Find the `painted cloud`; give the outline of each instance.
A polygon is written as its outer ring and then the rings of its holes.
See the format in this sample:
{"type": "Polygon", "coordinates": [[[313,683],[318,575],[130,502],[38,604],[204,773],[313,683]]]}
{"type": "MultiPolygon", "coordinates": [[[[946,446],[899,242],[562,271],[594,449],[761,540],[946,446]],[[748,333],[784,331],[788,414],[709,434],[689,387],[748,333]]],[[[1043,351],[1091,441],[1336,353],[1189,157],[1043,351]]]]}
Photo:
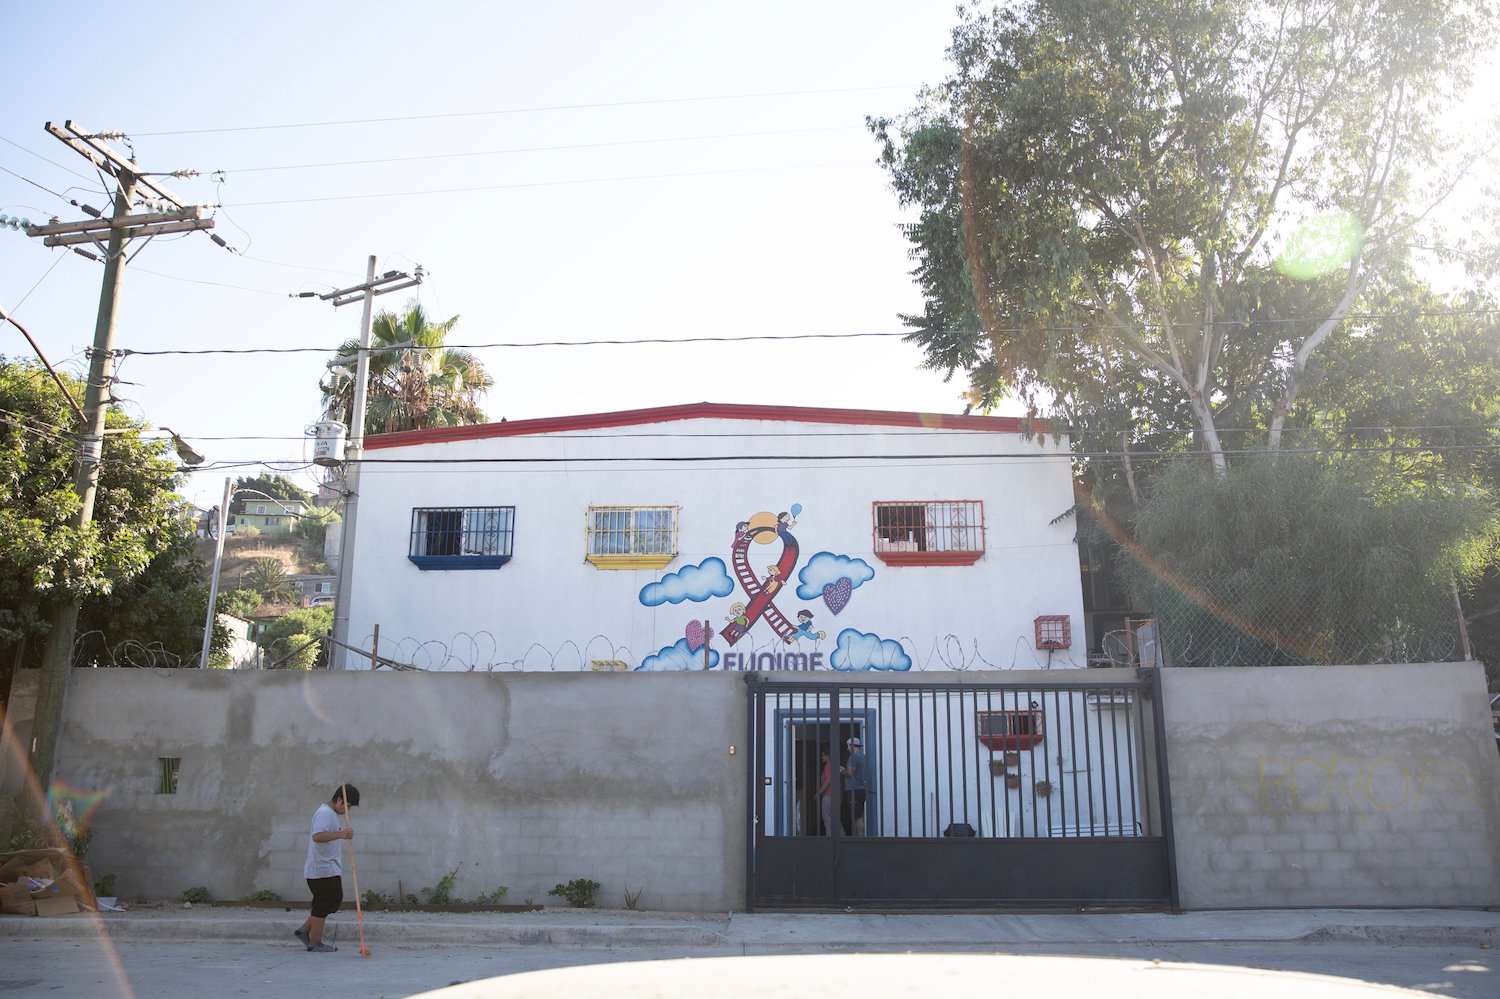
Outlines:
{"type": "Polygon", "coordinates": [[[851,589],[855,589],[875,576],[873,568],[863,560],[824,551],[813,555],[798,575],[800,585],[796,592],[797,597],[804,600],[810,600],[823,596],[826,587],[843,579],[849,579],[851,589]]]}
{"type": "MultiPolygon", "coordinates": [[[[671,646],[663,648],[657,653],[647,657],[634,671],[691,671],[704,669],[704,658],[702,652],[692,652],[688,648],[686,639],[681,639],[671,646]]],[[[708,668],[712,668],[719,663],[719,652],[710,648],[709,653],[708,668]]]]}
{"type": "Polygon", "coordinates": [[[830,656],[829,663],[834,670],[845,671],[868,670],[895,671],[910,671],[913,662],[897,641],[880,639],[878,635],[863,633],[851,628],[843,631],[839,634],[836,648],[830,656]]]}
{"type": "Polygon", "coordinates": [[[734,590],[734,584],[727,572],[725,564],[720,558],[710,557],[699,564],[688,566],[678,572],[668,574],[658,581],[647,585],[640,591],[639,598],[641,603],[650,608],[665,603],[678,604],[685,600],[700,602],[711,598],[728,596],[734,590]]]}

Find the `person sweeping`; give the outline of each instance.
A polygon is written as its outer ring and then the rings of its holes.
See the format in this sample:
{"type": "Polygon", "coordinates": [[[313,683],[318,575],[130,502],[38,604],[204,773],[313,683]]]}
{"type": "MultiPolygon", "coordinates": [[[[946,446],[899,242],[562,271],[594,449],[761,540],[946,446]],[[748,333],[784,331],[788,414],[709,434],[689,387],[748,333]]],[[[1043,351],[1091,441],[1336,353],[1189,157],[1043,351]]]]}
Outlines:
{"type": "Polygon", "coordinates": [[[338,818],[347,814],[349,808],[359,805],[360,793],[353,784],[341,784],[334,792],[329,802],[320,805],[313,818],[304,875],[312,894],[311,911],[306,921],[293,934],[304,943],[309,952],[323,953],[334,952],[337,948],[322,941],[322,934],[327,917],[338,911],[343,901],[341,840],[353,840],[353,827],[344,828],[338,818]]]}

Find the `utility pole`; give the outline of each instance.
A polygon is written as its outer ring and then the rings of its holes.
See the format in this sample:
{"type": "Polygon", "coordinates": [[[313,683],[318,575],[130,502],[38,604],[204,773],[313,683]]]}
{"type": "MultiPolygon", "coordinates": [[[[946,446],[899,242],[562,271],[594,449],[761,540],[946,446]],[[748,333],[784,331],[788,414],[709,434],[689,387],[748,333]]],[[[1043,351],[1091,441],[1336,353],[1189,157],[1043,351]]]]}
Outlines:
{"type": "MultiPolygon", "coordinates": [[[[421,265],[416,266],[414,275],[399,271],[389,271],[376,277],[376,256],[368,257],[366,281],[361,284],[315,296],[324,301],[331,301],[335,308],[358,301],[363,302],[363,308],[350,425],[350,435],[345,449],[344,512],[342,521],[338,576],[329,665],[331,669],[346,669],[352,581],[353,546],[358,508],[358,490],[363,444],[372,322],[373,301],[375,297],[419,285],[425,277],[421,265]]],[[[303,293],[300,297],[314,297],[312,293],[303,293]]]]}
{"type": "MultiPolygon", "coordinates": [[[[105,266],[84,400],[84,424],[79,439],[74,487],[80,502],[73,526],[85,529],[92,521],[113,367],[113,336],[127,248],[132,239],[170,233],[212,229],[213,218],[204,218],[202,206],[186,207],[131,158],[118,154],[105,140],[121,136],[92,133],[70,120],[58,125],[48,122],[45,129],[117,183],[111,215],[83,221],[32,226],[26,230],[28,236],[43,237],[44,245],[55,247],[91,243],[103,253],[105,266]],[[131,214],[138,197],[148,201],[149,212],[131,214]]],[[[81,604],[76,598],[55,607],[44,652],[34,717],[30,761],[38,785],[45,794],[49,788],[81,604]]]]}

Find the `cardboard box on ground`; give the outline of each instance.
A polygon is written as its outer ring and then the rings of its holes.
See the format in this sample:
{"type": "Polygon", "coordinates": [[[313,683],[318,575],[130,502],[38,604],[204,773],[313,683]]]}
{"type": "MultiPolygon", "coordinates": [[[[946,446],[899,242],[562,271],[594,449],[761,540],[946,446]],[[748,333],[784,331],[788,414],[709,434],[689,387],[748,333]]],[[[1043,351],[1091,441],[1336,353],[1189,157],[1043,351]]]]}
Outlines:
{"type": "Polygon", "coordinates": [[[63,849],[33,849],[0,854],[0,914],[48,916],[63,915],[95,910],[96,904],[86,869],[78,859],[63,849]]]}

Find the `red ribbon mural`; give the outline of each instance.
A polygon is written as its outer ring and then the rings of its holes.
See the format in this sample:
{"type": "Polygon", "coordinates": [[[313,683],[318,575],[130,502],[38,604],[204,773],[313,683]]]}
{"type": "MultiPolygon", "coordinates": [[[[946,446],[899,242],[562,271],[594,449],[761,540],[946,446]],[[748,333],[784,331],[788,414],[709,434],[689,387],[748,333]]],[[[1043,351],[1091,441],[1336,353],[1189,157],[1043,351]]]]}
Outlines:
{"type": "Polygon", "coordinates": [[[791,520],[789,514],[777,515],[763,511],[740,525],[731,549],[733,572],[748,598],[748,604],[733,604],[728,624],[720,634],[732,646],[762,617],[785,642],[792,643],[798,629],[775,606],[774,597],[785,581],[791,578],[799,557],[798,541],[790,532],[791,520]],[[750,544],[770,544],[781,540],[783,547],[779,560],[768,568],[765,580],[759,579],[749,564],[750,544]]]}

